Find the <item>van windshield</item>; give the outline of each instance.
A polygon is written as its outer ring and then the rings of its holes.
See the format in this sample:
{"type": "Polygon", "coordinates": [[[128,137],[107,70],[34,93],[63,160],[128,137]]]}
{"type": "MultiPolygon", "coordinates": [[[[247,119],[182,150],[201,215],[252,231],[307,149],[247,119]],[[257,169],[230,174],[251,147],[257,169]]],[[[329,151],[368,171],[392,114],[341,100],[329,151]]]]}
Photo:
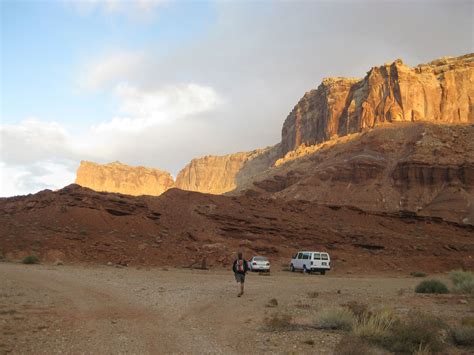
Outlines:
{"type": "Polygon", "coordinates": [[[259,256],[258,257],[254,257],[254,261],[265,261],[269,260],[265,257],[259,256]]]}

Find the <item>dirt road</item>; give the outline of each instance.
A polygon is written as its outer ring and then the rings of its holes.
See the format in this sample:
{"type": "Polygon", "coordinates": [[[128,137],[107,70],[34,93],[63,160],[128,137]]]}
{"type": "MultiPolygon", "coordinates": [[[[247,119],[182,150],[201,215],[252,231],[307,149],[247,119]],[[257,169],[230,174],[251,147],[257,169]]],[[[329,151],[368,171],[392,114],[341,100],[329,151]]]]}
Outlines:
{"type": "Polygon", "coordinates": [[[457,295],[426,296],[414,294],[413,289],[419,279],[404,277],[340,277],[332,273],[325,276],[280,272],[267,276],[249,275],[246,282],[247,291],[243,298],[236,298],[237,287],[230,272],[169,269],[141,269],[106,267],[27,265],[0,263],[0,353],[191,353],[195,354],[210,353],[332,353],[342,334],[336,331],[313,330],[310,326],[320,310],[354,301],[363,302],[372,308],[391,307],[401,314],[416,309],[431,313],[453,322],[467,313],[474,314],[473,300],[457,295]],[[286,331],[267,328],[263,319],[274,314],[290,314],[296,326],[286,331]],[[277,299],[278,306],[268,307],[269,299],[277,299]]]}

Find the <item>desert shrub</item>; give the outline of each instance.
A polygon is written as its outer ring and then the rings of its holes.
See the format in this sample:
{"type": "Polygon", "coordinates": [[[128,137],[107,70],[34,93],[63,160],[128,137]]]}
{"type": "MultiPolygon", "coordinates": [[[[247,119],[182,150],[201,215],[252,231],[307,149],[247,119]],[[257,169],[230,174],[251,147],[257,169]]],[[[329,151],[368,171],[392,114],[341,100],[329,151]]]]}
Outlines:
{"type": "Polygon", "coordinates": [[[270,299],[266,305],[266,307],[276,307],[278,306],[278,302],[277,299],[273,298],[274,299],[270,299]]]}
{"type": "Polygon", "coordinates": [[[394,312],[388,309],[384,309],[373,313],[366,312],[361,318],[355,325],[353,330],[354,334],[362,338],[376,343],[381,342],[384,338],[388,337],[391,329],[398,320],[398,319],[394,312]]]}
{"type": "Polygon", "coordinates": [[[354,315],[351,311],[345,308],[333,308],[325,311],[321,313],[315,322],[315,327],[321,329],[331,329],[346,330],[348,331],[352,329],[355,320],[354,315]]]}
{"type": "Polygon", "coordinates": [[[469,294],[474,294],[474,275],[472,272],[458,271],[452,271],[449,276],[454,286],[452,291],[462,293],[469,294]]]}
{"type": "Polygon", "coordinates": [[[447,328],[445,324],[437,318],[422,313],[416,312],[410,314],[407,319],[396,321],[390,328],[386,335],[376,339],[376,343],[390,351],[397,353],[413,353],[417,351],[428,351],[437,352],[443,349],[444,345],[443,331],[447,328]]]}
{"type": "Polygon", "coordinates": [[[340,355],[367,355],[376,354],[376,353],[367,341],[353,335],[349,335],[343,337],[336,346],[334,353],[340,355]]]}
{"type": "Polygon", "coordinates": [[[413,271],[415,272],[411,272],[410,275],[414,277],[426,277],[427,275],[426,273],[418,271],[413,271]]]}
{"type": "Polygon", "coordinates": [[[313,346],[315,343],[315,341],[311,339],[307,339],[303,341],[303,343],[313,346]]]}
{"type": "Polygon", "coordinates": [[[319,297],[319,292],[313,291],[309,292],[307,294],[309,298],[315,298],[319,297]]]}
{"type": "Polygon", "coordinates": [[[367,304],[359,303],[356,301],[351,301],[343,305],[346,307],[353,313],[357,321],[360,321],[369,313],[367,304]]]}
{"type": "Polygon", "coordinates": [[[292,316],[288,314],[278,313],[276,313],[264,318],[264,323],[267,329],[274,331],[277,330],[283,330],[289,328],[293,325],[292,320],[292,316]]]}
{"type": "Polygon", "coordinates": [[[431,279],[433,280],[427,280],[423,281],[416,286],[415,291],[417,293],[421,293],[440,294],[444,294],[449,293],[449,291],[445,284],[438,280],[437,280],[431,279]]]}
{"type": "Polygon", "coordinates": [[[35,255],[28,255],[30,256],[26,256],[22,261],[23,264],[35,264],[39,263],[39,258],[35,255]]]}
{"type": "Polygon", "coordinates": [[[457,327],[452,329],[452,336],[453,340],[456,345],[467,346],[473,346],[474,344],[474,327],[472,326],[467,326],[463,325],[459,327],[457,327]]]}

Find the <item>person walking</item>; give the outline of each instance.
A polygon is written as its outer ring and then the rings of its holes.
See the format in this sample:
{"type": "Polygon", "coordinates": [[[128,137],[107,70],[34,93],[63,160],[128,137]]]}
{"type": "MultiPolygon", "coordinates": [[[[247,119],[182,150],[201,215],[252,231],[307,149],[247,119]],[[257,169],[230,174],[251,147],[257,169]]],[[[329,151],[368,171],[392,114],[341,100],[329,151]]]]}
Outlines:
{"type": "Polygon", "coordinates": [[[243,257],[242,253],[238,251],[237,258],[233,264],[233,270],[236,281],[236,282],[240,284],[240,293],[236,296],[240,297],[243,295],[244,291],[244,285],[246,272],[248,271],[248,266],[247,262],[243,257]]]}

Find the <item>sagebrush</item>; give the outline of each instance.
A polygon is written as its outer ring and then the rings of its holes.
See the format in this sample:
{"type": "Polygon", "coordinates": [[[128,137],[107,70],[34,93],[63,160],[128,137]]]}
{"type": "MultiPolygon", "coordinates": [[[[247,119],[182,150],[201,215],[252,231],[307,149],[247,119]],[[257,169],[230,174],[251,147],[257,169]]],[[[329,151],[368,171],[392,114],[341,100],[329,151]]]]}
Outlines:
{"type": "Polygon", "coordinates": [[[28,255],[30,256],[26,256],[22,261],[23,264],[35,264],[39,263],[39,258],[35,255],[28,255]]]}
{"type": "Polygon", "coordinates": [[[415,291],[417,293],[441,294],[445,294],[449,293],[449,291],[446,285],[440,281],[432,279],[433,280],[427,280],[423,281],[416,286],[415,291]]]}

